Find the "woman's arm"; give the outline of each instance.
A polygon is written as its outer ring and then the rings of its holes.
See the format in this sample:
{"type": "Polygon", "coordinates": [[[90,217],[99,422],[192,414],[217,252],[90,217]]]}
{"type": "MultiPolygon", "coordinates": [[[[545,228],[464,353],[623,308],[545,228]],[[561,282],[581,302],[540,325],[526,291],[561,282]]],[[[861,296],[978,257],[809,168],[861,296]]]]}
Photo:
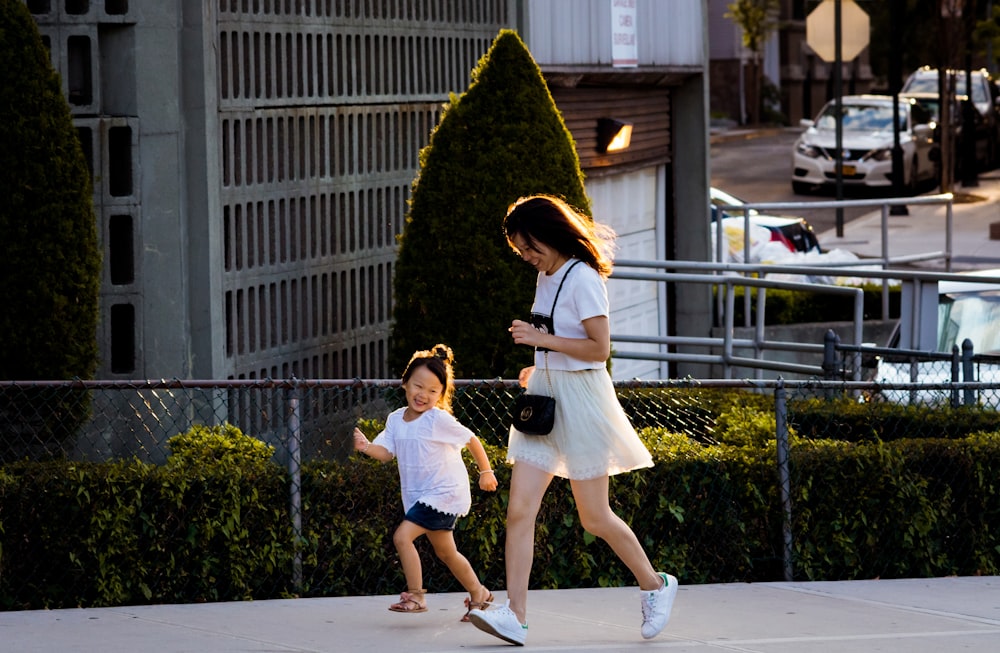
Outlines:
{"type": "Polygon", "coordinates": [[[568,338],[540,332],[529,323],[521,320],[514,320],[509,330],[513,337],[515,344],[523,344],[536,347],[541,347],[560,352],[579,360],[601,362],[606,361],[610,354],[610,329],[608,316],[595,316],[582,321],[587,338],[568,338]]]}

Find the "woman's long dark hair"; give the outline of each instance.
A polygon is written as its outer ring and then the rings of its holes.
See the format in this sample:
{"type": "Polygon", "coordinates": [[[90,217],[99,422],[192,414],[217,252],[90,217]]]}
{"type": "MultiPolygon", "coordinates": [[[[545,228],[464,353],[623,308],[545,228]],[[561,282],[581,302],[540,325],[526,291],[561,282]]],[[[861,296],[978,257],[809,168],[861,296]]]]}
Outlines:
{"type": "Polygon", "coordinates": [[[512,239],[518,235],[530,245],[541,243],[567,256],[581,260],[593,268],[603,277],[609,276],[612,270],[615,245],[615,233],[609,226],[598,223],[575,209],[563,200],[555,196],[540,194],[521,198],[509,206],[504,222],[504,232],[510,246],[517,251],[512,239]]]}

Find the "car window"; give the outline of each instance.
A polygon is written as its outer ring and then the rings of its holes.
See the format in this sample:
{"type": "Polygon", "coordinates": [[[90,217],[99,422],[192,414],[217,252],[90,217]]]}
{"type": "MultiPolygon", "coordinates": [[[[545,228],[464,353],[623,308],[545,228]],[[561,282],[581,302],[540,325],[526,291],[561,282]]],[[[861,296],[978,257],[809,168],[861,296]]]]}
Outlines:
{"type": "MultiPolygon", "coordinates": [[[[875,131],[892,129],[892,105],[878,104],[842,104],[841,113],[843,120],[843,129],[853,131],[875,131]]],[[[836,107],[833,103],[824,109],[817,122],[817,127],[824,129],[836,129],[836,107]]],[[[901,124],[905,130],[905,107],[900,107],[900,114],[901,124]]]]}
{"type": "Polygon", "coordinates": [[[938,316],[939,332],[938,351],[950,353],[953,345],[961,346],[962,342],[967,338],[973,343],[973,353],[1000,353],[1000,292],[973,294],[959,294],[941,297],[938,316]]]}
{"type": "MultiPolygon", "coordinates": [[[[903,92],[938,92],[938,85],[937,72],[926,74],[911,77],[903,88],[903,92]]],[[[972,98],[974,103],[989,102],[988,92],[981,73],[972,73],[973,89],[972,98]]],[[[965,74],[960,71],[954,75],[956,95],[967,95],[965,74]]]]}

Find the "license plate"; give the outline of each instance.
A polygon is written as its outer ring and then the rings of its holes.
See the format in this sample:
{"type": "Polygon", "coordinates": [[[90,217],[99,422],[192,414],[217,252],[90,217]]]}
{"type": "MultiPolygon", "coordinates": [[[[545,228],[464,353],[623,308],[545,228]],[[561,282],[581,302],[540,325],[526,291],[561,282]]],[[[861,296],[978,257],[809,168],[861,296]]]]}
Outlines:
{"type": "Polygon", "coordinates": [[[856,174],[856,167],[852,165],[842,165],[841,167],[842,175],[847,176],[852,176],[856,174]]]}

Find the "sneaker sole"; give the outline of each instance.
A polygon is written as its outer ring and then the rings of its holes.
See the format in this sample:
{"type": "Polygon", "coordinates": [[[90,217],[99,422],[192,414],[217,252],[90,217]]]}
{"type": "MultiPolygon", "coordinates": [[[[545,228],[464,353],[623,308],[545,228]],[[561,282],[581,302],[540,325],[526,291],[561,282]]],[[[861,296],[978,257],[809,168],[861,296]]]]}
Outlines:
{"type": "Polygon", "coordinates": [[[471,623],[481,630],[507,642],[519,646],[524,646],[524,641],[519,641],[495,629],[492,624],[483,619],[478,614],[470,613],[469,618],[471,623]]]}

